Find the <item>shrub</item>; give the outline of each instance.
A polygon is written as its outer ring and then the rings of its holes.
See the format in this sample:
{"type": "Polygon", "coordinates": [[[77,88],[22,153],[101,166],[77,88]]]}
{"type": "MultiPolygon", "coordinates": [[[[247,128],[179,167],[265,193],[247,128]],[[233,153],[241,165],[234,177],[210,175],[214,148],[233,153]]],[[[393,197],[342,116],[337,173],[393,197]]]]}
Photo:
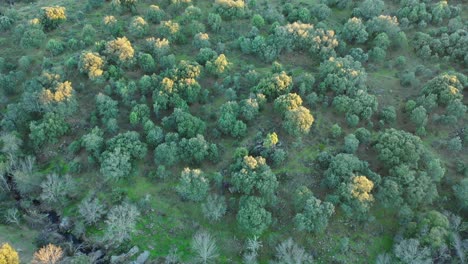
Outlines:
{"type": "Polygon", "coordinates": [[[103,58],[99,56],[99,54],[92,52],[86,52],[86,51],[81,54],[80,58],[79,65],[80,72],[85,73],[87,73],[89,78],[92,80],[94,80],[102,76],[104,71],[103,70],[104,62],[103,58]]]}
{"type": "Polygon", "coordinates": [[[170,48],[170,44],[168,39],[157,39],[152,37],[146,39],[145,44],[146,49],[154,58],[158,58],[160,59],[169,52],[170,48]]]}
{"type": "Polygon", "coordinates": [[[202,32],[195,34],[192,44],[196,49],[209,48],[211,45],[209,38],[209,35],[206,33],[200,33],[202,32]]]}
{"type": "Polygon", "coordinates": [[[127,203],[123,203],[110,209],[109,213],[107,215],[106,224],[106,228],[104,234],[104,241],[117,246],[131,238],[131,236],[134,232],[136,228],[136,224],[140,213],[136,207],[136,206],[127,203]]]}
{"type": "Polygon", "coordinates": [[[354,42],[359,43],[363,43],[367,41],[368,35],[365,25],[363,24],[361,19],[354,17],[352,18],[351,18],[344,24],[342,32],[342,37],[346,40],[352,43],[354,42]]]}
{"type": "Polygon", "coordinates": [[[66,11],[65,7],[57,6],[53,7],[43,7],[42,10],[41,23],[46,31],[49,31],[55,29],[62,23],[66,20],[66,11]]]}
{"type": "Polygon", "coordinates": [[[163,37],[168,39],[171,41],[176,41],[179,39],[180,39],[181,34],[180,29],[181,31],[180,25],[176,22],[170,20],[168,21],[163,21],[159,24],[161,24],[160,32],[163,37]]]}
{"type": "Polygon", "coordinates": [[[181,174],[181,178],[179,183],[176,187],[176,190],[182,198],[187,199],[193,201],[199,201],[203,200],[206,196],[208,192],[209,188],[209,181],[201,170],[197,169],[193,169],[185,168],[181,174]]]}
{"type": "Polygon", "coordinates": [[[321,232],[327,227],[329,218],[334,212],[334,207],[331,203],[327,202],[323,202],[316,198],[312,196],[306,200],[303,208],[300,213],[296,214],[294,220],[296,225],[299,230],[304,230],[310,232],[321,232]]]}
{"type": "Polygon", "coordinates": [[[148,25],[146,21],[140,16],[135,16],[131,22],[129,29],[131,34],[132,34],[137,37],[141,37],[145,35],[146,34],[148,29],[148,25]]]}
{"type": "Polygon", "coordinates": [[[280,244],[276,248],[276,258],[278,261],[278,263],[292,263],[311,264],[313,263],[313,259],[311,255],[307,253],[304,249],[298,245],[290,238],[280,244]]]}
{"type": "Polygon", "coordinates": [[[229,67],[229,63],[225,55],[223,54],[221,54],[215,59],[207,62],[206,65],[206,69],[211,73],[218,76],[225,72],[228,67],[229,67]]]}
{"type": "Polygon", "coordinates": [[[222,22],[222,19],[220,15],[218,14],[213,13],[209,13],[208,18],[208,24],[211,29],[212,30],[216,32],[220,30],[222,22]]]}
{"type": "Polygon", "coordinates": [[[86,224],[91,225],[96,224],[102,217],[106,212],[105,207],[99,200],[98,198],[87,198],[83,200],[82,200],[78,207],[78,211],[80,215],[84,220],[86,224]]]}
{"type": "Polygon", "coordinates": [[[355,153],[357,150],[359,146],[359,141],[354,134],[350,134],[345,137],[345,142],[344,149],[346,153],[355,153]]]}
{"type": "Polygon", "coordinates": [[[270,225],[272,221],[271,213],[264,208],[265,204],[264,200],[260,198],[252,196],[248,196],[242,198],[240,202],[240,208],[237,214],[237,221],[241,229],[251,235],[261,235],[270,225]]]}
{"type": "Polygon", "coordinates": [[[134,50],[129,40],[125,37],[121,37],[108,42],[106,45],[106,52],[111,56],[121,61],[121,62],[125,62],[133,58],[134,54],[134,50]]]}
{"type": "Polygon", "coordinates": [[[342,131],[341,127],[337,124],[334,124],[331,128],[331,135],[333,138],[337,138],[341,136],[342,132],[342,131]]]}
{"type": "Polygon", "coordinates": [[[46,180],[41,183],[42,192],[40,196],[41,200],[51,205],[56,205],[54,204],[62,205],[66,201],[66,197],[71,194],[73,190],[75,185],[73,180],[70,175],[58,176],[56,173],[47,175],[46,180]]]}
{"type": "Polygon", "coordinates": [[[51,244],[49,244],[41,248],[36,252],[34,254],[32,262],[34,264],[42,264],[49,263],[53,264],[60,263],[61,260],[64,254],[62,248],[58,246],[51,244]]]}
{"type": "Polygon", "coordinates": [[[227,19],[231,19],[240,18],[244,16],[246,9],[245,3],[244,0],[215,0],[214,6],[217,13],[221,15],[223,17],[227,19]]]}
{"type": "Polygon", "coordinates": [[[252,25],[258,28],[262,28],[265,24],[265,21],[261,15],[257,14],[255,14],[252,18],[252,25]]]}
{"type": "Polygon", "coordinates": [[[20,45],[24,48],[39,48],[45,40],[46,38],[46,34],[40,29],[30,29],[26,31],[25,31],[20,41],[20,45]]]}
{"type": "Polygon", "coordinates": [[[64,51],[65,47],[63,42],[59,40],[51,39],[47,42],[46,46],[46,50],[48,50],[51,54],[55,56],[60,54],[64,51]]]}
{"type": "Polygon", "coordinates": [[[197,262],[202,263],[211,263],[216,261],[219,256],[218,251],[217,244],[213,237],[209,233],[205,232],[200,232],[195,234],[192,240],[192,250],[196,253],[196,257],[197,262]]]}
{"type": "Polygon", "coordinates": [[[206,202],[202,204],[202,210],[205,217],[206,218],[211,221],[219,221],[225,214],[227,210],[227,206],[225,197],[216,194],[212,195],[209,195],[206,200],[206,202]]]}
{"type": "Polygon", "coordinates": [[[11,18],[5,15],[0,15],[0,30],[2,31],[6,31],[12,28],[15,21],[11,18]]]}
{"type": "Polygon", "coordinates": [[[164,11],[159,6],[155,5],[150,5],[147,11],[146,15],[146,19],[149,21],[154,24],[158,24],[159,23],[164,19],[166,15],[164,11]]]}
{"type": "Polygon", "coordinates": [[[141,69],[146,73],[153,73],[156,69],[156,65],[155,61],[151,55],[146,53],[141,53],[138,58],[139,64],[141,69]]]}
{"type": "Polygon", "coordinates": [[[86,24],[83,28],[81,34],[82,39],[86,45],[90,45],[94,43],[95,43],[96,35],[96,30],[92,25],[88,24],[86,24]]]}
{"type": "Polygon", "coordinates": [[[13,248],[7,243],[5,243],[1,245],[0,250],[0,263],[11,264],[19,264],[19,256],[17,252],[14,248],[13,248]]]}
{"type": "Polygon", "coordinates": [[[314,121],[314,117],[307,108],[300,106],[293,110],[288,110],[285,114],[283,126],[288,133],[292,135],[297,136],[308,134],[312,125],[314,121]]]}

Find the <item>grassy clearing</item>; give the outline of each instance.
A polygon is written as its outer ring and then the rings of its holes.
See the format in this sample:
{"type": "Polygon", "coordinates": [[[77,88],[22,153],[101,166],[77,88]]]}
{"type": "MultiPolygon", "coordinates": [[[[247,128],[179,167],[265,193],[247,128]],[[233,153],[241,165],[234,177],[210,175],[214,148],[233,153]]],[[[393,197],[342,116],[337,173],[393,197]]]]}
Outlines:
{"type": "Polygon", "coordinates": [[[38,233],[35,231],[23,226],[19,227],[15,226],[10,226],[0,225],[0,245],[4,243],[9,243],[19,254],[21,263],[28,263],[31,261],[33,254],[36,250],[36,246],[35,246],[34,242],[38,233]]]}

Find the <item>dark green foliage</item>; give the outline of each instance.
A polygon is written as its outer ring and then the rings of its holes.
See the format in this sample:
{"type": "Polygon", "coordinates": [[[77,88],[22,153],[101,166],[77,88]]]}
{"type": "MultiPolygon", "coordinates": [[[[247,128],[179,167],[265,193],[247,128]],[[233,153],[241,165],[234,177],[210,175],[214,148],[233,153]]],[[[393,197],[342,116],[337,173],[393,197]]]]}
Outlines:
{"type": "Polygon", "coordinates": [[[468,179],[466,178],[462,180],[461,180],[459,184],[453,186],[453,189],[455,197],[458,199],[459,204],[461,208],[466,209],[468,208],[468,179]]]}
{"type": "Polygon", "coordinates": [[[182,138],[179,144],[179,155],[182,160],[191,164],[200,164],[204,160],[209,157],[213,161],[217,160],[218,151],[216,144],[210,144],[206,141],[202,135],[198,135],[190,139],[182,138]]]}
{"type": "Polygon", "coordinates": [[[344,147],[344,151],[347,153],[351,153],[351,154],[356,152],[359,146],[359,141],[354,134],[349,134],[343,139],[345,140],[344,147]]]}
{"type": "Polygon", "coordinates": [[[320,21],[324,20],[328,18],[332,12],[332,11],[327,5],[323,4],[317,4],[312,7],[311,12],[312,16],[320,21]]]}
{"type": "Polygon", "coordinates": [[[24,32],[24,33],[21,39],[20,44],[23,48],[39,48],[43,43],[46,39],[46,34],[40,29],[36,29],[32,28],[24,32]]]}
{"type": "Polygon", "coordinates": [[[260,198],[252,196],[243,196],[240,201],[240,208],[237,214],[237,221],[241,229],[250,235],[260,235],[271,225],[272,219],[271,213],[264,208],[265,204],[264,200],[260,198]]]}
{"type": "Polygon", "coordinates": [[[331,90],[337,94],[346,94],[350,95],[355,94],[360,90],[365,90],[365,84],[367,80],[367,75],[360,63],[356,61],[350,56],[347,56],[343,58],[332,58],[320,64],[319,73],[320,78],[322,81],[319,86],[322,91],[326,91],[331,90]]]}
{"type": "Polygon", "coordinates": [[[44,143],[50,143],[54,144],[58,142],[58,138],[62,136],[69,130],[69,126],[66,122],[63,116],[53,113],[46,113],[43,118],[39,121],[34,121],[30,123],[30,132],[29,137],[32,142],[33,146],[38,150],[44,143]]]}
{"type": "Polygon", "coordinates": [[[129,153],[133,159],[142,159],[146,156],[147,150],[146,144],[140,141],[138,132],[132,131],[127,131],[127,132],[119,134],[107,141],[106,145],[108,150],[120,148],[120,149],[129,153]]]}
{"type": "Polygon", "coordinates": [[[178,162],[179,160],[178,151],[178,147],[176,142],[168,142],[158,145],[154,151],[154,160],[157,165],[162,165],[171,166],[178,162]]]}
{"type": "Polygon", "coordinates": [[[341,136],[342,132],[342,129],[338,124],[334,124],[331,128],[331,135],[333,138],[337,138],[341,136]]]}
{"type": "Polygon", "coordinates": [[[211,29],[212,30],[216,32],[220,30],[222,22],[222,19],[220,15],[219,14],[209,13],[208,16],[208,24],[211,29]]]}
{"type": "Polygon", "coordinates": [[[146,12],[146,19],[152,23],[156,24],[161,22],[166,16],[165,12],[159,6],[155,5],[150,5],[147,11],[146,12]]]}
{"type": "Polygon", "coordinates": [[[238,159],[231,169],[232,170],[231,179],[234,188],[239,192],[246,195],[259,195],[265,199],[270,201],[274,199],[276,190],[279,184],[275,175],[267,164],[265,159],[262,157],[245,156],[238,159]]]}
{"type": "Polygon", "coordinates": [[[387,15],[381,15],[373,18],[369,20],[366,24],[368,33],[371,35],[373,35],[384,32],[385,33],[391,38],[393,38],[397,37],[397,36],[400,31],[400,29],[398,25],[398,20],[396,17],[392,17],[387,15]]]}
{"type": "Polygon", "coordinates": [[[127,131],[129,132],[122,133],[112,138],[106,143],[107,149],[102,155],[101,160],[101,166],[100,171],[107,180],[117,180],[123,177],[128,177],[132,168],[131,161],[134,159],[141,159],[145,157],[147,152],[146,144],[141,142],[139,139],[139,133],[132,131],[127,131]]]}
{"type": "Polygon", "coordinates": [[[411,120],[416,126],[418,128],[424,128],[427,123],[428,119],[427,111],[426,110],[423,106],[418,106],[420,107],[417,107],[412,111],[410,116],[411,120]]]}
{"type": "Polygon", "coordinates": [[[170,129],[174,129],[178,132],[181,137],[192,138],[199,134],[202,135],[204,134],[206,127],[205,122],[197,117],[191,115],[190,113],[178,108],[175,108],[173,113],[169,116],[164,118],[162,123],[165,128],[170,129]]]}
{"type": "Polygon", "coordinates": [[[221,107],[220,111],[220,116],[217,122],[217,126],[223,134],[226,134],[235,137],[239,138],[245,136],[247,131],[247,127],[245,123],[237,119],[240,114],[240,108],[237,102],[231,102],[224,103],[221,107]]]}
{"type": "Polygon", "coordinates": [[[47,42],[46,47],[46,49],[53,55],[55,56],[60,54],[64,51],[65,47],[63,42],[59,40],[51,39],[47,42]]]}
{"type": "Polygon", "coordinates": [[[359,6],[359,7],[354,9],[353,12],[354,15],[361,17],[365,19],[369,19],[375,17],[379,15],[384,11],[385,7],[385,3],[381,0],[364,0],[359,6]]]}
{"type": "Polygon", "coordinates": [[[367,41],[368,35],[365,25],[363,24],[361,19],[354,17],[348,20],[346,24],[344,24],[341,36],[346,40],[352,43],[354,42],[359,43],[363,43],[367,41]]]}
{"type": "Polygon", "coordinates": [[[394,123],[396,120],[397,115],[396,112],[395,107],[391,106],[385,106],[387,107],[383,107],[380,113],[380,117],[385,123],[390,124],[394,123]]]}
{"type": "Polygon", "coordinates": [[[138,60],[140,67],[145,73],[153,73],[156,69],[156,64],[154,59],[151,55],[146,53],[143,53],[139,55],[138,60]]]}
{"type": "Polygon", "coordinates": [[[463,98],[462,92],[468,81],[466,76],[459,73],[453,72],[451,73],[444,73],[439,75],[431,80],[423,87],[422,92],[423,95],[429,95],[434,94],[436,97],[436,101],[438,104],[445,105],[449,104],[449,103],[454,100],[463,98]]]}
{"type": "Polygon", "coordinates": [[[296,226],[299,230],[304,230],[308,232],[323,232],[328,224],[328,220],[334,212],[334,207],[331,203],[327,202],[323,202],[311,195],[305,202],[305,204],[301,211],[294,217],[294,221],[296,226]]]}
{"type": "Polygon", "coordinates": [[[103,131],[100,128],[96,127],[92,129],[90,133],[84,135],[81,139],[81,146],[85,148],[87,152],[88,152],[95,157],[99,157],[103,147],[104,147],[103,131]]]}
{"type": "Polygon", "coordinates": [[[378,153],[378,157],[383,163],[387,167],[392,167],[401,165],[406,164],[411,165],[415,165],[419,161],[422,151],[422,143],[419,137],[413,135],[407,132],[401,130],[397,130],[392,128],[384,131],[379,134],[375,148],[378,153]]]}
{"type": "Polygon", "coordinates": [[[373,196],[371,193],[375,184],[379,184],[381,177],[370,170],[368,163],[360,160],[355,156],[351,154],[338,154],[329,161],[328,168],[325,172],[324,184],[331,189],[334,190],[334,194],[328,198],[336,204],[340,204],[346,215],[361,219],[365,218],[373,201],[373,196]]]}
{"type": "Polygon", "coordinates": [[[114,100],[108,96],[101,93],[98,93],[98,95],[96,95],[96,105],[97,111],[101,118],[105,121],[106,121],[112,118],[116,118],[118,114],[118,102],[114,100]]]}
{"type": "Polygon", "coordinates": [[[199,64],[204,65],[209,61],[213,60],[214,59],[218,56],[217,52],[213,50],[210,48],[201,48],[197,56],[196,55],[196,60],[199,64]]]}

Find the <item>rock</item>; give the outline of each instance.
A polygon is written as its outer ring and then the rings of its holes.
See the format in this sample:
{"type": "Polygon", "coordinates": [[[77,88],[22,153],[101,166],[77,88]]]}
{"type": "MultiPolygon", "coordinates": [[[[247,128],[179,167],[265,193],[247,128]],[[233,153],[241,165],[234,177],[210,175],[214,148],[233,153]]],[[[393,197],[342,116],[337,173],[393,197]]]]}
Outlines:
{"type": "Polygon", "coordinates": [[[137,246],[133,246],[126,254],[122,254],[117,256],[111,256],[111,258],[110,263],[115,264],[124,263],[128,263],[128,259],[138,253],[139,249],[137,246]]]}
{"type": "Polygon", "coordinates": [[[135,264],[143,264],[148,260],[150,253],[149,251],[144,251],[143,253],[138,256],[135,262],[135,264]]]}

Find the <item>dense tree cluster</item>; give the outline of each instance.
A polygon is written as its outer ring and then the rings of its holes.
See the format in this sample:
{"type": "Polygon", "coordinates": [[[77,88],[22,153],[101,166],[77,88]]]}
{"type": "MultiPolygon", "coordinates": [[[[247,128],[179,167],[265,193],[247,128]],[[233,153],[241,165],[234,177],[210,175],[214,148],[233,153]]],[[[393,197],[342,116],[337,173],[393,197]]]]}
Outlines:
{"type": "MultiPolygon", "coordinates": [[[[0,221],[8,242],[18,248],[22,262],[41,263],[187,263],[364,263],[464,263],[467,245],[465,216],[468,206],[466,102],[465,94],[468,81],[463,68],[468,62],[468,50],[464,6],[456,2],[419,0],[384,1],[380,0],[261,1],[255,0],[169,0],[159,1],[115,0],[60,1],[62,6],[41,7],[44,1],[12,0],[0,10],[0,114],[0,221]],[[33,236],[37,251],[33,254],[24,242],[33,236]]],[[[19,264],[19,254],[8,244],[0,244],[0,264],[19,264]]]]}
{"type": "Polygon", "coordinates": [[[386,205],[393,206],[397,206],[403,203],[407,203],[412,206],[416,206],[422,204],[431,204],[438,195],[436,184],[441,180],[445,173],[445,169],[440,160],[430,156],[420,140],[420,138],[404,131],[393,129],[388,129],[380,133],[374,146],[377,151],[379,160],[389,169],[389,176],[385,177],[382,190],[380,194],[386,205]]]}
{"type": "Polygon", "coordinates": [[[267,200],[271,200],[274,199],[276,190],[279,184],[275,174],[271,171],[270,167],[266,164],[266,160],[262,157],[244,156],[239,158],[231,168],[232,173],[231,176],[231,181],[236,191],[246,195],[258,195],[267,200]]]}
{"type": "Polygon", "coordinates": [[[219,15],[220,14],[223,17],[227,19],[232,19],[239,18],[243,17],[246,11],[247,7],[244,1],[245,0],[215,0],[214,5],[215,9],[219,15]]]}
{"type": "Polygon", "coordinates": [[[133,131],[129,131],[117,135],[106,142],[106,150],[101,155],[101,162],[100,173],[108,180],[117,180],[124,177],[128,177],[130,173],[132,165],[131,166],[131,161],[135,159],[141,159],[145,157],[147,152],[147,148],[146,144],[140,141],[138,132],[133,131]]]}
{"type": "Polygon", "coordinates": [[[114,40],[110,41],[106,44],[106,52],[112,57],[119,61],[125,62],[133,58],[134,56],[134,50],[129,40],[125,37],[121,37],[114,40]]]}
{"type": "Polygon", "coordinates": [[[370,170],[368,163],[360,160],[359,158],[351,154],[345,154],[341,153],[331,158],[323,164],[328,168],[325,171],[324,184],[334,191],[334,194],[329,196],[329,200],[336,204],[340,204],[346,215],[354,217],[354,218],[363,219],[370,208],[374,199],[372,193],[374,186],[381,181],[381,176],[370,170]]]}

